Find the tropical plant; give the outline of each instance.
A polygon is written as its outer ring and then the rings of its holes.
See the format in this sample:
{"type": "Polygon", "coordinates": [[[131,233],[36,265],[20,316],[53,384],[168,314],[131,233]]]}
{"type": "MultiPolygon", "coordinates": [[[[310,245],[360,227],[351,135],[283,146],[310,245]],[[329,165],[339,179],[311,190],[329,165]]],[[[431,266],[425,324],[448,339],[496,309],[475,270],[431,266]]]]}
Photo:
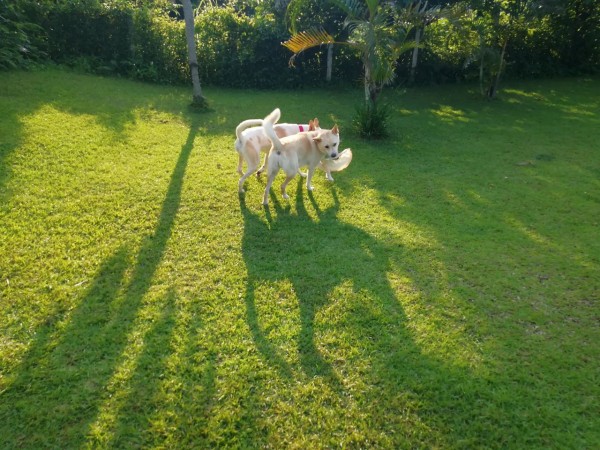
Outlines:
{"type": "Polygon", "coordinates": [[[379,139],[387,137],[389,133],[387,127],[391,115],[389,106],[380,102],[371,104],[372,103],[361,104],[356,107],[356,112],[352,120],[352,128],[360,137],[368,139],[379,139]]]}
{"type": "Polygon", "coordinates": [[[305,50],[327,44],[338,44],[350,46],[360,53],[363,68],[365,103],[375,104],[384,86],[392,82],[395,77],[395,70],[397,61],[402,54],[414,47],[414,43],[407,40],[410,29],[410,23],[403,21],[392,6],[387,2],[380,0],[332,0],[346,15],[344,25],[349,31],[348,39],[344,41],[337,41],[326,31],[322,28],[309,30],[296,33],[287,41],[282,44],[294,53],[289,63],[293,64],[295,57],[305,50]]]}
{"type": "Polygon", "coordinates": [[[411,23],[415,29],[414,40],[414,47],[412,50],[412,56],[408,82],[411,84],[414,83],[418,62],[419,51],[426,27],[438,19],[441,11],[441,5],[432,0],[431,5],[428,0],[423,1],[421,0],[414,1],[410,0],[396,2],[397,8],[405,21],[411,23]]]}
{"type": "MultiPolygon", "coordinates": [[[[324,2],[317,0],[291,0],[287,7],[286,16],[291,34],[297,33],[299,29],[308,29],[316,27],[322,28],[334,35],[344,20],[344,13],[331,2],[324,2]]],[[[333,44],[327,44],[327,52],[326,81],[330,83],[333,69],[333,44]]]]}
{"type": "Polygon", "coordinates": [[[470,26],[476,30],[479,36],[480,45],[476,56],[480,65],[480,82],[482,94],[491,99],[496,97],[498,91],[501,78],[506,66],[506,56],[509,42],[515,38],[518,29],[533,23],[537,16],[546,12],[561,9],[560,0],[472,0],[471,3],[477,12],[475,18],[470,22],[470,26]]]}

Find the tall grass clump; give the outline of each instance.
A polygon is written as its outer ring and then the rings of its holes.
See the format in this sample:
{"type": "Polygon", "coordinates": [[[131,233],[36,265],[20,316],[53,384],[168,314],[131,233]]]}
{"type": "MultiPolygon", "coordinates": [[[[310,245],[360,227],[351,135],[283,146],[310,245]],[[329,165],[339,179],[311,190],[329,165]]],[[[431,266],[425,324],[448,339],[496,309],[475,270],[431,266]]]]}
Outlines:
{"type": "Polygon", "coordinates": [[[389,136],[388,127],[391,112],[388,104],[368,103],[356,107],[355,115],[352,121],[352,128],[354,132],[364,139],[383,139],[389,136]]]}

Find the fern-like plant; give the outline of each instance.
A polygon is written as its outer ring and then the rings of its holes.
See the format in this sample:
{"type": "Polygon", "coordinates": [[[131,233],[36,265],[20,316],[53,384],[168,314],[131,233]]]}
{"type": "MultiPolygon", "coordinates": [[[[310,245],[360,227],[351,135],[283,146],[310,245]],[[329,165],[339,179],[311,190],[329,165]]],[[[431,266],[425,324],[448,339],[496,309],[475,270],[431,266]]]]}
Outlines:
{"type": "Polygon", "coordinates": [[[282,44],[293,53],[289,63],[293,65],[296,56],[307,49],[329,44],[349,45],[357,50],[360,54],[364,69],[365,103],[375,103],[383,87],[393,81],[395,74],[395,65],[401,55],[414,47],[414,43],[407,40],[411,24],[401,21],[389,3],[382,0],[332,0],[347,15],[344,25],[349,30],[349,38],[345,41],[336,41],[331,35],[321,28],[296,33],[287,41],[282,44]]]}

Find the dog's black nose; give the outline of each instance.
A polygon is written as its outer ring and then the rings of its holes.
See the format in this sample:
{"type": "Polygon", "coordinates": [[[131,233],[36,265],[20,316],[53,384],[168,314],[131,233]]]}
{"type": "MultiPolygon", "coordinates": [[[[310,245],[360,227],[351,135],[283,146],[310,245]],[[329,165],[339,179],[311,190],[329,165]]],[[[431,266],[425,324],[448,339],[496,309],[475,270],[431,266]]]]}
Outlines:
{"type": "Polygon", "coordinates": [[[337,157],[337,153],[335,152],[331,154],[331,158],[336,158],[337,157]]]}

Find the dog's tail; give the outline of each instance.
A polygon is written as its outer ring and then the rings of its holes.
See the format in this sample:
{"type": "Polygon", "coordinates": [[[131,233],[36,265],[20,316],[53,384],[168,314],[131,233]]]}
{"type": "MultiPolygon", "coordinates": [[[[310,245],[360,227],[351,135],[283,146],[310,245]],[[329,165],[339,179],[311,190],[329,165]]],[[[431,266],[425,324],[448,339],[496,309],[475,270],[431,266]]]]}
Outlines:
{"type": "Polygon", "coordinates": [[[266,135],[272,143],[276,150],[280,150],[282,147],[281,141],[279,139],[274,130],[274,124],[277,123],[280,118],[281,114],[280,109],[276,107],[263,121],[263,129],[266,135]]]}
{"type": "Polygon", "coordinates": [[[250,127],[257,126],[262,126],[263,124],[263,120],[261,119],[249,119],[251,120],[246,120],[240,123],[236,128],[236,135],[238,142],[242,142],[242,132],[246,129],[250,127]]]}

